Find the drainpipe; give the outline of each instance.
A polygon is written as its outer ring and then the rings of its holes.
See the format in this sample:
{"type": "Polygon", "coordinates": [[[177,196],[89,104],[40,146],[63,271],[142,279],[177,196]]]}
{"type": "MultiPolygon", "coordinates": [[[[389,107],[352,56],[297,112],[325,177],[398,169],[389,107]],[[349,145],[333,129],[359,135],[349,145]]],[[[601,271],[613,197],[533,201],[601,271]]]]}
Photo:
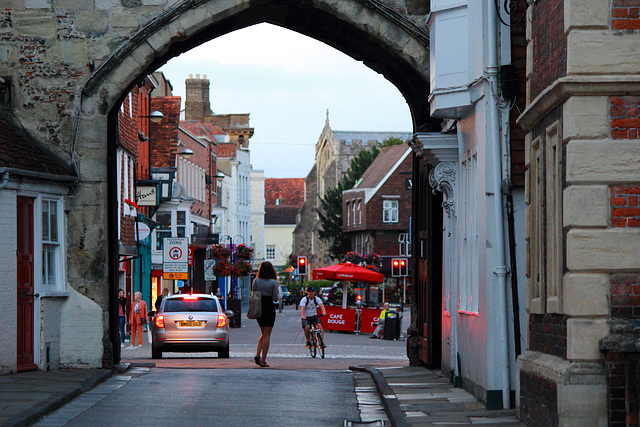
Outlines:
{"type": "Polygon", "coordinates": [[[4,166],[3,168],[0,168],[0,174],[2,174],[2,180],[0,183],[0,190],[5,188],[8,184],[9,178],[9,173],[4,166]]]}
{"type": "Polygon", "coordinates": [[[496,277],[498,312],[498,319],[494,324],[498,326],[500,346],[496,355],[496,364],[498,371],[502,371],[500,384],[502,392],[503,409],[508,409],[510,405],[510,382],[507,310],[506,278],[508,271],[505,260],[505,233],[503,217],[502,182],[501,139],[499,121],[501,116],[499,112],[496,97],[499,92],[498,81],[499,66],[498,51],[498,23],[495,8],[488,6],[488,63],[485,72],[490,88],[489,105],[490,111],[489,138],[491,142],[492,160],[492,186],[494,206],[495,234],[495,248],[496,266],[494,272],[496,277]]]}

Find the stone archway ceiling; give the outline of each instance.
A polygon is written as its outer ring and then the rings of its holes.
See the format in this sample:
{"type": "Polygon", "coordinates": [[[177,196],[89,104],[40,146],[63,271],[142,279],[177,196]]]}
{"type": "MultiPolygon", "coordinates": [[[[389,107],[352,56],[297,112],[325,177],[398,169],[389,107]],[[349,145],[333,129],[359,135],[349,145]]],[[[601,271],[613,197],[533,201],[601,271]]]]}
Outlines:
{"type": "MultiPolygon", "coordinates": [[[[210,24],[195,23],[200,29],[188,37],[177,36],[162,52],[156,51],[155,56],[137,78],[128,83],[132,86],[141,77],[156,70],[174,57],[210,40],[233,31],[264,22],[280,26],[316,39],[341,51],[381,74],[399,89],[407,102],[413,118],[415,130],[430,130],[438,127],[430,117],[427,97],[429,90],[429,43],[428,34],[405,17],[376,0],[354,0],[350,2],[362,17],[369,11],[373,19],[389,24],[384,35],[376,34],[380,29],[374,27],[373,23],[337,10],[332,1],[278,0],[257,0],[242,3],[225,11],[222,18],[210,24]],[[403,51],[409,43],[413,43],[410,53],[403,51]]],[[[103,81],[117,69],[121,63],[155,34],[179,20],[183,14],[206,4],[208,0],[186,0],[160,15],[141,29],[124,43],[103,63],[97,68],[83,89],[83,96],[94,95],[103,81]]]]}

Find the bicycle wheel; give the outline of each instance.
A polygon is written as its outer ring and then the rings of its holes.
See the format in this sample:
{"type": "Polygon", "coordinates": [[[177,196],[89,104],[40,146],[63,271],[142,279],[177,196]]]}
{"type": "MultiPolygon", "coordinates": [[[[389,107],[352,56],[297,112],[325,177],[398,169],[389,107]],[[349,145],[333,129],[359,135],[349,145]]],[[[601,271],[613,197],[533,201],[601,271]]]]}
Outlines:
{"type": "Polygon", "coordinates": [[[325,354],[325,348],[321,332],[320,331],[316,331],[317,337],[317,342],[319,349],[321,358],[323,358],[324,360],[325,354]]]}
{"type": "Polygon", "coordinates": [[[314,331],[311,331],[310,336],[310,351],[311,357],[316,358],[317,344],[315,333],[314,331]]]}

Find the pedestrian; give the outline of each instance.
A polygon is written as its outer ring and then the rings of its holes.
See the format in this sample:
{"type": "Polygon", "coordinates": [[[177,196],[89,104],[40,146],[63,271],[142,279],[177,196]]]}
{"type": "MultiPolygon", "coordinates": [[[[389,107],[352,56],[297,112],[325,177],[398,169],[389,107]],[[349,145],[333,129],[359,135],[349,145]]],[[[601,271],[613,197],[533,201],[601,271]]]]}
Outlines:
{"type": "Polygon", "coordinates": [[[270,367],[266,362],[266,359],[270,344],[270,337],[276,316],[275,302],[279,301],[279,285],[277,279],[277,275],[273,266],[269,261],[264,261],[260,266],[258,273],[253,282],[252,289],[261,291],[262,297],[261,301],[262,311],[262,315],[257,320],[262,333],[258,340],[256,354],[254,358],[256,365],[263,367],[270,367]]]}
{"type": "Polygon", "coordinates": [[[119,289],[118,299],[119,315],[119,326],[121,345],[123,348],[125,344],[125,335],[126,313],[126,307],[127,301],[124,295],[124,289],[119,289]]]}
{"type": "Polygon", "coordinates": [[[371,337],[369,338],[381,338],[381,333],[383,332],[384,324],[384,319],[386,318],[386,314],[391,311],[390,310],[390,306],[388,302],[384,302],[384,307],[379,316],[378,324],[371,337]]]}
{"type": "Polygon", "coordinates": [[[142,292],[135,292],[135,300],[132,304],[129,319],[131,331],[131,346],[135,348],[136,335],[138,335],[139,345],[142,346],[143,342],[143,324],[147,324],[148,318],[147,307],[146,302],[142,300],[142,292]]]}
{"type": "Polygon", "coordinates": [[[155,302],[155,306],[156,312],[159,311],[160,306],[163,299],[167,296],[169,292],[168,288],[164,288],[161,295],[157,298],[155,302]]]}

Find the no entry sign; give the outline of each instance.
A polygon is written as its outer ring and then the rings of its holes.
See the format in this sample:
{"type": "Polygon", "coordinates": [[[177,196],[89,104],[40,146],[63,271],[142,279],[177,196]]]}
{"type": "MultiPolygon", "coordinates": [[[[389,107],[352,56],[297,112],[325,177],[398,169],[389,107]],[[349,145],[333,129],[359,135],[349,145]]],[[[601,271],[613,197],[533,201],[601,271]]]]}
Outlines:
{"type": "Polygon", "coordinates": [[[177,279],[184,280],[188,279],[188,238],[164,238],[163,245],[163,278],[168,279],[177,279]]]}

